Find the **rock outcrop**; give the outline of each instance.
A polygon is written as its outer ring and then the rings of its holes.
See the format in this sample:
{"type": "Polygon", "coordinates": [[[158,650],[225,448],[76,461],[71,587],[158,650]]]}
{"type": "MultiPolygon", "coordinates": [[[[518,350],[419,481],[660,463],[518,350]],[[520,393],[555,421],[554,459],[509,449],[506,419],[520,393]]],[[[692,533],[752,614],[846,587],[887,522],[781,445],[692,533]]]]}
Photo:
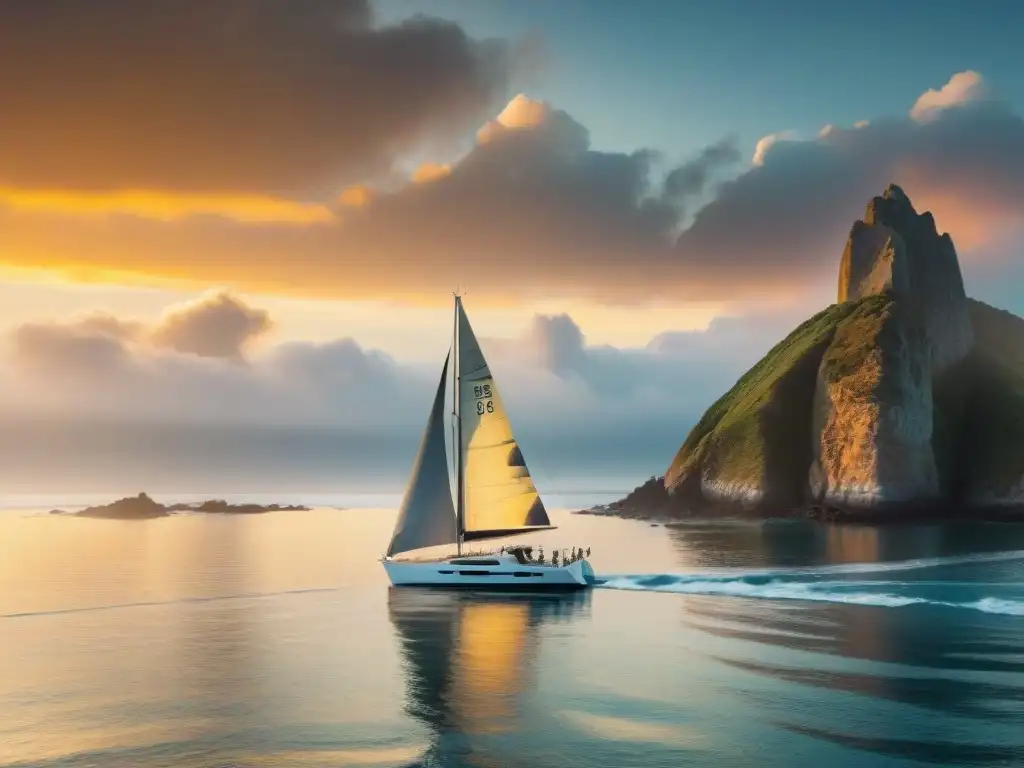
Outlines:
{"type": "Polygon", "coordinates": [[[168,516],[169,510],[163,505],[158,503],[143,492],[134,497],[126,497],[115,501],[109,504],[88,507],[76,513],[77,516],[86,517],[114,519],[147,519],[168,516]]]}
{"type": "Polygon", "coordinates": [[[891,519],[905,513],[946,515],[967,510],[1024,515],[1024,319],[968,299],[951,237],[937,232],[931,213],[918,214],[903,190],[893,184],[868,204],[864,219],[853,224],[841,261],[837,303],[812,317],[776,346],[709,409],[691,431],[664,476],[665,498],[646,485],[608,509],[642,517],[644,504],[656,505],[658,517],[722,511],[891,519]]]}
{"type": "Polygon", "coordinates": [[[936,372],[943,370],[965,358],[972,348],[973,336],[964,284],[954,245],[948,234],[939,234],[930,211],[919,215],[900,186],[890,185],[881,196],[873,198],[867,207],[863,221],[854,222],[841,263],[837,301],[843,302],[873,295],[889,295],[900,300],[923,328],[929,345],[932,370],[936,372]]]}
{"type": "Polygon", "coordinates": [[[801,325],[774,348],[709,409],[688,436],[665,475],[666,489],[697,506],[702,501],[735,502],[747,508],[789,508],[803,503],[811,457],[812,411],[809,406],[814,397],[819,366],[840,322],[858,309],[856,302],[830,306],[801,325]]]}
{"type": "MultiPolygon", "coordinates": [[[[196,504],[183,503],[166,505],[157,502],[145,493],[141,493],[136,496],[123,498],[108,504],[89,507],[74,513],[74,516],[96,518],[130,520],[165,517],[174,512],[192,512],[216,514],[256,514],[274,511],[306,510],[310,508],[299,505],[286,505],[230,504],[222,500],[209,500],[196,504]]],[[[52,510],[50,514],[68,514],[62,510],[52,510]]]]}

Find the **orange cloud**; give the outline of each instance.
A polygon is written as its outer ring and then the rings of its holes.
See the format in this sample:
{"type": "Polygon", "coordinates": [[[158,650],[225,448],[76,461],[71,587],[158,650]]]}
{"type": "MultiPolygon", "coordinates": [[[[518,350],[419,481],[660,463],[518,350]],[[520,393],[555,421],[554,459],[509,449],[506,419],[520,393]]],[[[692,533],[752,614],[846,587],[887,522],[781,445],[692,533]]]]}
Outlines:
{"type": "Polygon", "coordinates": [[[353,185],[342,191],[338,198],[339,203],[346,207],[359,208],[368,205],[373,200],[374,192],[364,185],[353,185]]]}
{"type": "Polygon", "coordinates": [[[552,111],[550,106],[545,102],[531,99],[524,94],[517,94],[496,118],[488,122],[477,131],[477,142],[483,144],[493,140],[503,133],[510,131],[535,129],[545,124],[551,119],[552,111]]]}
{"type": "Polygon", "coordinates": [[[500,39],[474,40],[457,23],[423,14],[385,24],[376,19],[371,0],[207,0],[190,3],[186,12],[176,0],[78,2],[31,0],[27,2],[0,2],[0,73],[16,73],[16,81],[4,80],[3,118],[0,122],[0,186],[52,189],[153,189],[213,193],[223,190],[299,197],[388,170],[399,156],[432,141],[449,141],[480,124],[507,96],[509,81],[530,53],[500,39]]]}
{"type": "Polygon", "coordinates": [[[906,189],[911,192],[915,207],[920,211],[932,211],[939,231],[951,233],[959,252],[983,252],[986,247],[998,244],[1017,234],[1024,232],[1024,221],[1021,217],[1021,208],[1012,201],[1003,200],[997,196],[985,195],[984,190],[978,190],[976,194],[968,194],[967,190],[951,188],[929,180],[909,169],[900,176],[906,180],[906,189]]]}
{"type": "Polygon", "coordinates": [[[305,225],[326,222],[335,219],[333,214],[326,206],[258,195],[192,194],[143,190],[128,190],[104,192],[90,192],[38,189],[0,188],[0,205],[22,212],[38,212],[76,217],[99,217],[115,215],[128,215],[165,222],[176,221],[195,216],[216,216],[247,224],[284,224],[305,225]]]}
{"type": "Polygon", "coordinates": [[[452,167],[447,164],[438,164],[430,162],[425,162],[418,167],[412,176],[413,183],[421,183],[433,181],[449,176],[452,171],[452,167]]]}
{"type": "Polygon", "coordinates": [[[405,187],[373,191],[362,185],[350,186],[331,203],[336,218],[317,226],[249,226],[221,217],[192,217],[165,227],[144,219],[61,222],[35,211],[8,216],[0,206],[1,263],[30,268],[126,272],[154,282],[174,279],[232,285],[241,290],[324,298],[385,299],[416,303],[443,301],[458,285],[490,304],[545,300],[585,300],[617,305],[664,300],[727,302],[796,300],[831,283],[851,223],[863,213],[865,202],[892,181],[904,186],[919,210],[932,209],[941,227],[950,233],[962,255],[996,239],[1022,221],[1016,202],[1024,197],[1024,119],[999,103],[968,104],[920,123],[908,116],[826,131],[810,139],[787,139],[784,149],[763,139],[753,165],[727,183],[716,183],[735,160],[735,150],[714,144],[676,168],[660,168],[652,151],[621,153],[592,150],[587,129],[563,111],[519,95],[489,123],[468,154],[447,168],[425,164],[405,187]],[[697,211],[689,209],[713,193],[715,198],[697,211]],[[416,183],[442,174],[444,183],[416,183]]]}

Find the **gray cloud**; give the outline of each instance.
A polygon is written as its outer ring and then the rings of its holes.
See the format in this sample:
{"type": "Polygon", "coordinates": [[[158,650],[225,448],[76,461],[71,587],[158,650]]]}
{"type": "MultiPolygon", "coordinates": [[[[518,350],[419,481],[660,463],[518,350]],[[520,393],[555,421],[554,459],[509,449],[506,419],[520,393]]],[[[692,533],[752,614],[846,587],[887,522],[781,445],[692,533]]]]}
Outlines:
{"type": "Polygon", "coordinates": [[[112,337],[115,339],[128,340],[136,337],[145,330],[145,326],[142,322],[121,319],[105,311],[95,311],[84,316],[75,323],[78,329],[88,335],[96,334],[100,336],[112,337]]]}
{"type": "Polygon", "coordinates": [[[157,325],[149,330],[149,340],[158,346],[166,346],[183,353],[190,353],[205,357],[241,359],[245,349],[251,342],[268,331],[272,326],[268,313],[264,310],[251,308],[225,291],[221,291],[203,297],[192,303],[174,308],[165,314],[157,325]]]}
{"type": "Polygon", "coordinates": [[[999,102],[983,102],[950,107],[923,124],[910,119],[878,121],[859,128],[834,129],[811,141],[779,141],[764,154],[764,164],[723,185],[717,198],[698,213],[692,226],[681,235],[675,249],[681,273],[690,275],[697,285],[732,285],[745,290],[762,283],[782,283],[793,279],[818,280],[833,277],[851,222],[862,215],[866,202],[894,180],[912,196],[919,210],[933,209],[940,228],[951,233],[961,252],[973,250],[1003,228],[1019,226],[1023,213],[1020,201],[1024,199],[1024,120],[999,102]]]}
{"type": "Polygon", "coordinates": [[[665,181],[666,192],[670,197],[685,201],[705,193],[711,180],[715,174],[739,162],[742,156],[734,137],[728,137],[716,143],[704,148],[697,157],[683,164],[669,173],[665,181]]]}
{"type": "Polygon", "coordinates": [[[452,137],[468,124],[478,124],[505,94],[516,54],[510,45],[498,40],[475,41],[452,22],[418,16],[388,28],[374,25],[368,0],[48,0],[6,0],[0,4],[0,88],[5,112],[0,123],[0,179],[5,184],[34,188],[108,189],[147,188],[198,191],[241,191],[312,196],[364,174],[387,170],[395,154],[435,135],[452,137]]]}
{"type": "Polygon", "coordinates": [[[69,377],[87,384],[104,383],[111,377],[123,371],[130,361],[128,353],[120,339],[88,320],[78,325],[62,325],[42,323],[26,323],[16,329],[11,338],[11,349],[14,363],[30,375],[65,387],[69,377]]]}
{"type": "Polygon", "coordinates": [[[1024,194],[1024,120],[1002,103],[972,94],[972,101],[931,109],[925,122],[905,117],[878,120],[850,128],[832,128],[809,140],[781,139],[762,151],[761,163],[720,184],[736,157],[735,147],[725,140],[674,168],[665,168],[653,151],[605,152],[592,149],[586,129],[564,112],[520,96],[479,131],[477,145],[453,168],[389,193],[377,193],[363,206],[343,208],[339,222],[306,227],[250,226],[209,217],[168,225],[124,217],[117,228],[86,222],[70,227],[44,227],[42,217],[12,217],[4,224],[13,253],[62,253],[68,261],[149,274],[187,275],[206,282],[232,282],[245,288],[347,298],[444,296],[459,283],[483,298],[583,297],[611,303],[705,298],[735,304],[770,298],[777,301],[813,293],[818,301],[832,294],[838,261],[850,226],[869,199],[895,180],[953,236],[961,255],[982,248],[990,238],[1021,225],[1024,194]],[[679,235],[686,209],[715,194],[679,235]]]}
{"type": "MultiPolygon", "coordinates": [[[[325,344],[286,342],[251,351],[243,366],[226,357],[205,357],[154,344],[147,327],[128,335],[119,330],[137,324],[108,316],[104,325],[87,319],[25,325],[12,335],[1,370],[0,453],[37,480],[45,467],[56,473],[62,462],[76,469],[65,477],[87,477],[96,457],[109,454],[109,465],[96,477],[123,476],[129,466],[142,477],[163,477],[143,461],[177,473],[202,461],[175,453],[193,451],[210,465],[202,472],[270,472],[289,473],[329,485],[329,467],[402,482],[425,418],[441,364],[411,365],[345,337],[325,344]],[[91,438],[97,453],[79,454],[91,438]],[[16,437],[23,453],[8,443],[16,437]]],[[[624,472],[638,478],[660,470],[705,407],[778,339],[771,336],[789,320],[768,316],[716,321],[706,332],[666,332],[645,348],[629,349],[590,345],[571,316],[539,316],[520,338],[482,340],[528,459],[551,480],[602,472],[624,472]]]]}

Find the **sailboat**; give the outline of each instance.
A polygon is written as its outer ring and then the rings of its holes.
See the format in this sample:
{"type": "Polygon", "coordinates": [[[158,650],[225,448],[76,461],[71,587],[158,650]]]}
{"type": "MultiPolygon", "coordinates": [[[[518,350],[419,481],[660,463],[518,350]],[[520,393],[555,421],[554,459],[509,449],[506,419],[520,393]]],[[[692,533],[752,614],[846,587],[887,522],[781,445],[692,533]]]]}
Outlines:
{"type": "Polygon", "coordinates": [[[544,560],[543,553],[535,560],[532,547],[503,547],[497,551],[463,553],[466,543],[554,529],[515,438],[496,383],[466,315],[461,296],[455,294],[455,312],[452,349],[447,356],[388,550],[381,560],[393,586],[544,590],[585,588],[593,583],[594,571],[580,552],[544,560]],[[455,492],[453,501],[445,439],[445,403],[449,382],[449,364],[452,360],[452,440],[455,468],[455,492]],[[455,556],[396,559],[399,554],[455,543],[455,556]]]}

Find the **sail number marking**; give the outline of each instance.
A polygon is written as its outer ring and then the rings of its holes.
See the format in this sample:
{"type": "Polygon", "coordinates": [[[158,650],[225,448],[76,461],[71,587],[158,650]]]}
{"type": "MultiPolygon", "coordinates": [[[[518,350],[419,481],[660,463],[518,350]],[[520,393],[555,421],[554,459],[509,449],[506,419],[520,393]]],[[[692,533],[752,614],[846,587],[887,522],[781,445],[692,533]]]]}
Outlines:
{"type": "Polygon", "coordinates": [[[492,387],[488,384],[476,385],[473,388],[474,397],[476,398],[476,411],[478,415],[495,412],[492,397],[492,387]]]}

